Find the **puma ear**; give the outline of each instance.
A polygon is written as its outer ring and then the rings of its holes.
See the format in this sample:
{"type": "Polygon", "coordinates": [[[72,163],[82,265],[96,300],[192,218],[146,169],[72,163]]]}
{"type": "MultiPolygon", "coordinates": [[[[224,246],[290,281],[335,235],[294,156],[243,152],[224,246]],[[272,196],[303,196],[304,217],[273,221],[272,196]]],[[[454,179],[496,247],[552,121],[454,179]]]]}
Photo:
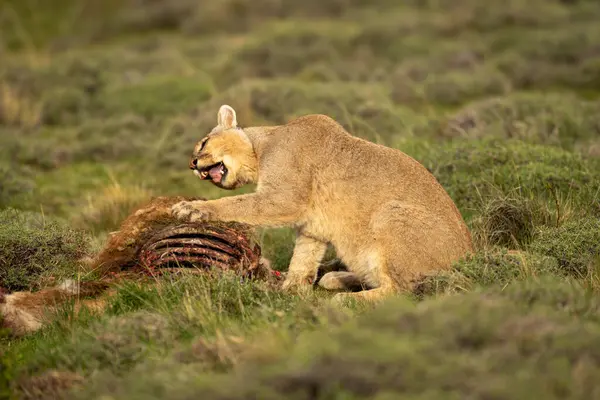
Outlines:
{"type": "Polygon", "coordinates": [[[219,110],[218,115],[218,125],[226,129],[231,129],[237,127],[236,112],[231,106],[227,105],[222,105],[219,110]]]}

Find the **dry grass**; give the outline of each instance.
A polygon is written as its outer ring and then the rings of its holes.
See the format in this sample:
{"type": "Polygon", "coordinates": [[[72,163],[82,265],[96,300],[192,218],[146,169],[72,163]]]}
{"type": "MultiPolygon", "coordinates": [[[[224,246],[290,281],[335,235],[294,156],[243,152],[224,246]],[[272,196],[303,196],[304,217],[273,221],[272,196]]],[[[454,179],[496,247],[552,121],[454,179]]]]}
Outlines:
{"type": "Polygon", "coordinates": [[[114,181],[111,185],[104,188],[97,193],[93,194],[88,194],[86,204],[82,207],[80,215],[76,216],[74,222],[75,226],[88,231],[95,235],[116,231],[122,222],[131,212],[142,204],[148,201],[153,195],[151,191],[141,186],[124,186],[114,181]]]}
{"type": "Polygon", "coordinates": [[[31,128],[36,126],[40,123],[42,114],[42,104],[38,101],[33,100],[19,94],[17,90],[6,84],[0,84],[0,123],[7,125],[13,125],[26,128],[31,128]]]}

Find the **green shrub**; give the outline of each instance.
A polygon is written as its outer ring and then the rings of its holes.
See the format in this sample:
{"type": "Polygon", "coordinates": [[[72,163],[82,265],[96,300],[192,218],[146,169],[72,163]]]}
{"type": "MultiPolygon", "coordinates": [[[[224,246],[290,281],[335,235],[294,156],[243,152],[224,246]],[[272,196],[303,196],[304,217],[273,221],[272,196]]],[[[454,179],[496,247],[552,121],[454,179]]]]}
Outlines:
{"type": "Polygon", "coordinates": [[[362,0],[309,0],[301,3],[293,0],[229,0],[202,4],[196,8],[195,13],[192,17],[183,22],[182,27],[184,31],[191,33],[201,33],[230,32],[235,33],[244,32],[261,26],[273,20],[307,18],[316,19],[320,18],[327,19],[339,18],[352,13],[364,7],[373,6],[385,10],[397,4],[393,1],[387,0],[368,1],[362,0]]]}
{"type": "Polygon", "coordinates": [[[131,113],[104,119],[89,119],[71,131],[64,130],[53,133],[52,138],[58,138],[71,141],[74,145],[69,148],[70,156],[69,162],[106,162],[133,159],[142,157],[156,147],[161,141],[161,124],[153,124],[145,121],[143,117],[131,113]]]}
{"type": "MultiPolygon", "coordinates": [[[[7,160],[44,172],[70,166],[77,163],[96,163],[120,161],[141,158],[147,155],[153,157],[155,162],[160,162],[162,157],[156,161],[155,154],[163,146],[182,145],[165,139],[169,137],[179,139],[180,131],[186,128],[177,127],[174,123],[148,123],[140,116],[129,114],[104,119],[90,118],[75,127],[55,126],[42,126],[33,133],[20,131],[16,129],[9,130],[4,145],[8,148],[3,152],[7,160]]],[[[179,149],[178,157],[189,154],[191,142],[188,143],[185,154],[179,149]]],[[[170,156],[171,152],[166,151],[164,156],[170,156]]]]}
{"type": "Polygon", "coordinates": [[[49,125],[64,125],[75,124],[83,118],[86,111],[90,106],[90,101],[88,96],[83,91],[78,88],[67,87],[65,88],[59,88],[47,91],[44,95],[42,101],[42,123],[49,125]]]}
{"type": "Polygon", "coordinates": [[[531,3],[527,3],[520,0],[510,0],[503,3],[496,2],[487,6],[482,3],[470,2],[472,1],[465,2],[461,11],[467,14],[467,18],[465,18],[465,28],[470,28],[480,32],[488,32],[502,29],[508,27],[526,27],[537,28],[550,27],[569,19],[569,10],[557,2],[547,2],[543,0],[536,0],[531,3]],[[536,3],[535,10],[529,7],[536,3]]]}
{"type": "Polygon", "coordinates": [[[0,100],[0,104],[5,103],[4,108],[11,112],[4,116],[0,121],[10,125],[16,125],[28,128],[36,127],[40,124],[55,125],[76,124],[94,111],[96,97],[105,87],[105,77],[100,66],[93,61],[64,57],[49,63],[40,63],[25,58],[15,57],[8,60],[7,65],[0,69],[0,89],[4,89],[4,95],[0,100]],[[7,115],[19,113],[19,116],[7,115]]]}
{"type": "Polygon", "coordinates": [[[292,77],[311,67],[316,64],[327,65],[329,70],[336,76],[342,77],[346,74],[357,74],[356,68],[348,68],[348,54],[352,53],[350,40],[355,30],[352,24],[342,23],[331,23],[300,25],[291,21],[287,23],[278,24],[258,32],[255,37],[236,52],[228,61],[222,72],[228,80],[238,80],[244,77],[268,78],[279,77],[292,77]]]}
{"type": "Polygon", "coordinates": [[[27,290],[39,288],[44,279],[57,278],[61,276],[75,273],[78,260],[86,254],[87,238],[80,233],[58,222],[43,218],[42,216],[18,211],[13,209],[0,210],[0,286],[10,291],[27,290]]]}
{"type": "Polygon", "coordinates": [[[407,61],[387,78],[391,86],[391,97],[396,103],[422,107],[436,105],[443,107],[454,107],[476,99],[509,93],[511,89],[511,83],[501,72],[488,67],[479,65],[478,55],[473,51],[457,49],[449,54],[442,54],[436,57],[422,59],[418,58],[412,61],[407,61]]]}
{"type": "Polygon", "coordinates": [[[424,164],[436,177],[448,192],[464,215],[469,216],[486,202],[487,198],[500,196],[534,198],[539,201],[548,199],[552,202],[570,200],[573,206],[579,206],[579,213],[588,213],[594,208],[597,201],[597,188],[600,183],[599,166],[598,161],[585,159],[580,155],[553,147],[529,144],[516,140],[504,140],[493,138],[485,138],[477,141],[457,139],[449,143],[444,142],[433,145],[422,142],[408,141],[401,142],[396,145],[424,164]]]}
{"type": "Polygon", "coordinates": [[[583,220],[575,219],[568,221],[558,227],[542,227],[531,245],[531,250],[557,259],[561,268],[566,273],[582,277],[587,276],[589,272],[595,268],[600,267],[600,220],[597,218],[588,218],[583,220]]]}
{"type": "Polygon", "coordinates": [[[165,353],[168,347],[176,338],[175,333],[165,316],[155,313],[141,311],[122,317],[118,316],[106,319],[90,326],[85,333],[78,335],[71,343],[56,349],[48,349],[49,353],[39,358],[50,359],[63,369],[72,370],[82,369],[91,370],[111,369],[117,372],[126,370],[153,353],[165,353]]]}

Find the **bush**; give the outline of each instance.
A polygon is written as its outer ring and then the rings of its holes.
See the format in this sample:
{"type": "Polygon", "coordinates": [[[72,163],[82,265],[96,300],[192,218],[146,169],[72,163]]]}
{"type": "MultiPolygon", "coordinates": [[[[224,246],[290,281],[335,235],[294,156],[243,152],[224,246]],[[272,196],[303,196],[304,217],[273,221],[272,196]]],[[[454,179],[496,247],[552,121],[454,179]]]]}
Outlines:
{"type": "Polygon", "coordinates": [[[500,296],[522,307],[530,309],[540,306],[548,307],[554,310],[562,312],[576,319],[591,321],[597,324],[600,323],[600,297],[597,292],[587,289],[578,281],[555,277],[545,277],[535,280],[527,280],[504,286],[497,286],[485,290],[489,293],[500,296]]]}
{"type": "Polygon", "coordinates": [[[478,68],[471,71],[451,72],[434,76],[426,81],[423,90],[425,100],[431,104],[437,104],[449,106],[457,106],[473,99],[499,95],[510,92],[510,83],[506,77],[501,73],[497,71],[483,68],[478,68]]]}
{"type": "Polygon", "coordinates": [[[110,369],[116,372],[124,371],[142,360],[150,354],[164,352],[175,339],[175,334],[169,325],[169,321],[165,316],[155,313],[142,311],[123,316],[108,318],[92,325],[85,334],[78,335],[72,342],[62,348],[63,354],[51,349],[51,353],[40,358],[52,359],[62,367],[71,370],[83,369],[91,370],[110,369]]]}
{"type": "Polygon", "coordinates": [[[368,1],[362,0],[309,0],[300,3],[294,0],[228,0],[203,4],[198,7],[192,17],[183,22],[182,27],[188,33],[205,33],[226,32],[239,33],[264,25],[270,21],[281,19],[295,19],[304,17],[313,18],[339,18],[351,13],[365,6],[374,6],[385,10],[396,3],[389,0],[368,1]]]}
{"type": "Polygon", "coordinates": [[[600,185],[599,165],[597,161],[586,159],[579,155],[553,147],[528,144],[518,140],[502,140],[494,138],[486,138],[478,141],[466,140],[456,140],[433,145],[408,141],[396,145],[424,164],[436,177],[448,192],[464,215],[469,216],[490,198],[500,196],[534,198],[539,201],[548,199],[554,202],[569,199],[574,207],[579,206],[578,212],[585,214],[591,212],[597,200],[596,188],[600,185]]]}
{"type": "Polygon", "coordinates": [[[576,219],[568,221],[558,227],[542,227],[531,245],[531,250],[557,259],[561,268],[566,273],[581,277],[585,277],[595,268],[600,267],[600,220],[597,218],[590,218],[582,220],[576,219]]]}
{"type": "Polygon", "coordinates": [[[12,209],[0,210],[0,286],[10,291],[38,289],[45,280],[75,273],[78,260],[86,254],[88,241],[81,233],[70,228],[61,223],[46,219],[39,215],[22,212],[12,209]]]}
{"type": "Polygon", "coordinates": [[[229,80],[238,80],[245,77],[263,78],[284,77],[292,77],[315,65],[326,65],[333,75],[342,77],[346,74],[356,74],[356,68],[348,68],[348,56],[352,51],[350,43],[354,30],[352,26],[344,23],[334,24],[329,23],[321,24],[298,25],[297,23],[291,22],[275,25],[269,29],[264,29],[229,59],[222,73],[229,80]]]}

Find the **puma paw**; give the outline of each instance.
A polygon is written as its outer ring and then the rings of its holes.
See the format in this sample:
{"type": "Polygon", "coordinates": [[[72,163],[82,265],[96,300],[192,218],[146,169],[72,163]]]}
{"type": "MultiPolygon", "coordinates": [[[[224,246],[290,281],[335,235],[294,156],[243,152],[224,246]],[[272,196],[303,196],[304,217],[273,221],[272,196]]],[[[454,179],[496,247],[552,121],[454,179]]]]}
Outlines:
{"type": "Polygon", "coordinates": [[[182,201],[172,206],[171,210],[171,214],[177,218],[181,220],[192,222],[207,221],[212,219],[213,215],[212,211],[201,202],[197,201],[182,201]]]}

